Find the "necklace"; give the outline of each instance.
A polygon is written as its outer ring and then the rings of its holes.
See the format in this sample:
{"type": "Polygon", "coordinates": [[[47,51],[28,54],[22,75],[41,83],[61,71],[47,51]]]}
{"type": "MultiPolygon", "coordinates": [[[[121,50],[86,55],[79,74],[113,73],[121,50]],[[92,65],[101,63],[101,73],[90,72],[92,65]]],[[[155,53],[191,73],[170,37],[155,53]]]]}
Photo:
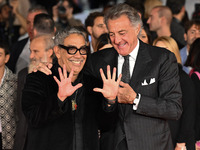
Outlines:
{"type": "Polygon", "coordinates": [[[75,98],[71,100],[72,106],[72,111],[78,110],[77,109],[77,105],[76,101],[78,90],[77,91],[76,89],[75,98]]]}

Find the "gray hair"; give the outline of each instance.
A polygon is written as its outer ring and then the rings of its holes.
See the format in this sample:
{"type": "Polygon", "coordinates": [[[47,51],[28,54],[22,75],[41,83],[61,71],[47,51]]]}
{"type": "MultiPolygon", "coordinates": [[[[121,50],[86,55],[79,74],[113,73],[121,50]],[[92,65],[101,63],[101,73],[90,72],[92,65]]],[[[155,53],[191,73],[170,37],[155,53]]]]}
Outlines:
{"type": "Polygon", "coordinates": [[[109,9],[107,13],[105,14],[104,19],[106,25],[108,28],[108,20],[110,19],[112,20],[117,19],[122,15],[126,15],[130,21],[133,26],[133,27],[137,27],[139,25],[141,26],[141,30],[143,25],[143,24],[141,19],[139,15],[137,10],[130,6],[126,4],[120,4],[116,5],[109,9]]]}
{"type": "MultiPolygon", "coordinates": [[[[41,35],[35,36],[32,40],[32,41],[38,38],[43,38],[44,43],[45,47],[45,51],[47,51],[54,48],[55,44],[54,43],[53,35],[51,34],[43,34],[41,35]]],[[[54,54],[50,57],[53,58],[54,58],[55,54],[53,53],[54,54]]]]}
{"type": "Polygon", "coordinates": [[[87,43],[87,38],[85,37],[85,33],[82,31],[77,27],[78,28],[74,27],[69,27],[71,28],[67,28],[63,30],[58,32],[54,39],[55,45],[63,44],[65,39],[66,38],[72,34],[78,34],[83,36],[85,40],[85,46],[87,43]]]}

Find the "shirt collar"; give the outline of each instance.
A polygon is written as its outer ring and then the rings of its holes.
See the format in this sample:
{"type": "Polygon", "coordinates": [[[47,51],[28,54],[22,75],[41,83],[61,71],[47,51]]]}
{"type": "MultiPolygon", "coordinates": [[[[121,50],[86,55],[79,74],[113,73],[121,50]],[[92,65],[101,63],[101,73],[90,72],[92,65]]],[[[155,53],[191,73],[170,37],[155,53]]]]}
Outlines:
{"type": "Polygon", "coordinates": [[[2,77],[0,85],[1,86],[4,80],[6,73],[6,69],[5,67],[4,72],[3,77],[2,77]]]}

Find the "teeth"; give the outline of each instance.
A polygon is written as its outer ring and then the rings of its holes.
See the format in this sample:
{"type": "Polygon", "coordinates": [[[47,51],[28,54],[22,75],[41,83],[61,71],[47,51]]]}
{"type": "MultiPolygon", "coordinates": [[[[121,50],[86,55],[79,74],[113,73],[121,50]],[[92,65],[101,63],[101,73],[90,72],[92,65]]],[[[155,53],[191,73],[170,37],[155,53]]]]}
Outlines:
{"type": "Polygon", "coordinates": [[[72,63],[79,64],[83,61],[81,60],[70,60],[72,63]]]}
{"type": "Polygon", "coordinates": [[[126,43],[122,44],[120,44],[119,47],[121,47],[125,45],[126,43]]]}

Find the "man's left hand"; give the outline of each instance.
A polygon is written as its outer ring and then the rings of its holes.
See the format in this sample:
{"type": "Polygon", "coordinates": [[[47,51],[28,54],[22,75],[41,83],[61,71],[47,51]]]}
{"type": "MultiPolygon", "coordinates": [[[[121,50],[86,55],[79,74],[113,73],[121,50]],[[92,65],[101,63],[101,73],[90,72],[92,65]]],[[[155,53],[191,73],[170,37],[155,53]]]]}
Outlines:
{"type": "Polygon", "coordinates": [[[136,93],[131,87],[128,83],[125,83],[121,81],[120,84],[121,88],[120,86],[118,92],[117,98],[118,96],[118,103],[131,104],[133,104],[134,99],[135,99],[137,94],[136,93]]]}

